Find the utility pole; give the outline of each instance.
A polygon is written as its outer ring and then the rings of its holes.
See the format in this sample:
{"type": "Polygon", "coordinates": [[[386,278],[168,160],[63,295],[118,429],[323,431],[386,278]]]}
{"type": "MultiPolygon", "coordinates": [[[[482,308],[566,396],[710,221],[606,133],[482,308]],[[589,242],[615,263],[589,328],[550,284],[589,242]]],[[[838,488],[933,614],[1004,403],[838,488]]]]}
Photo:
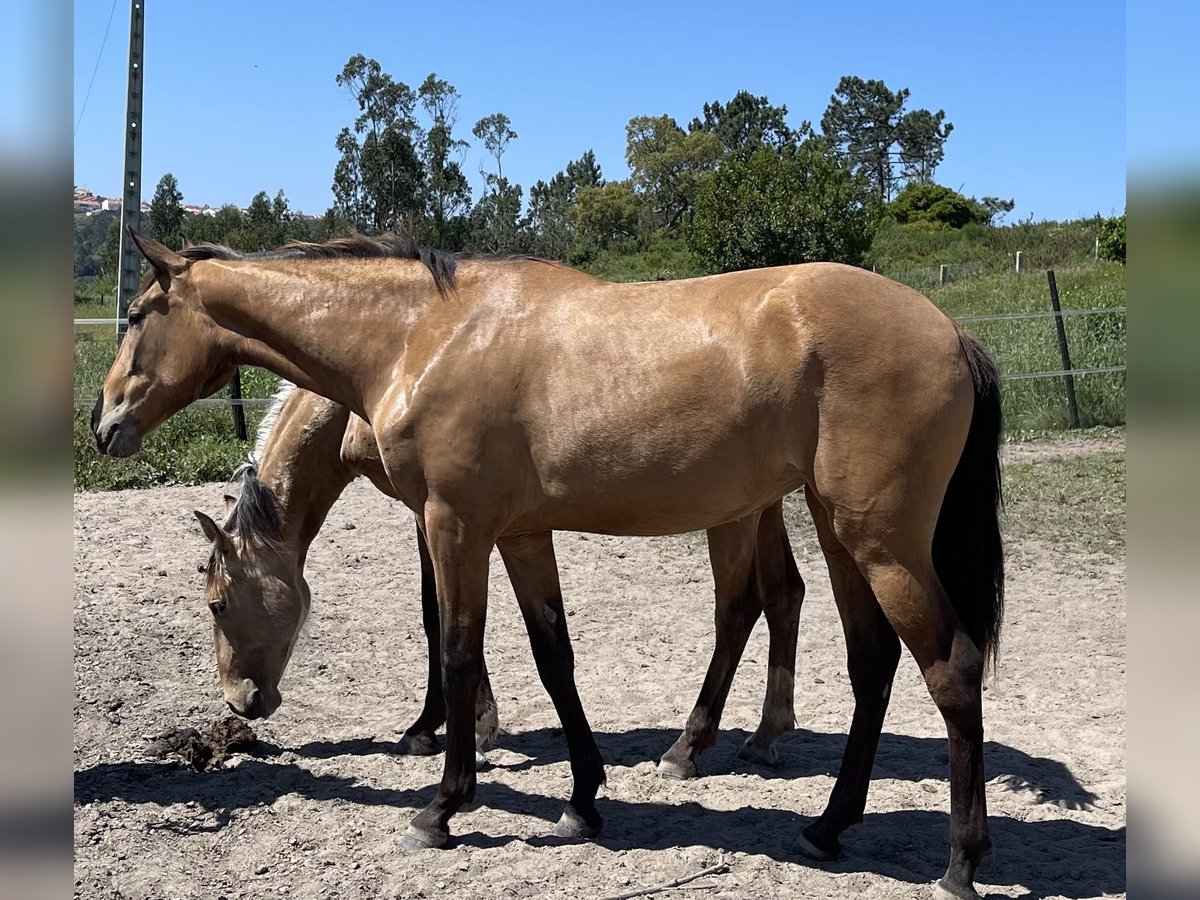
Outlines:
{"type": "MultiPolygon", "coordinates": [[[[130,34],[127,91],[127,106],[122,208],[120,217],[119,272],[117,299],[117,318],[125,319],[129,306],[138,293],[141,255],[129,234],[129,228],[140,229],[141,196],[144,64],[143,46],[144,36],[145,0],[131,0],[130,34]]],[[[116,335],[119,344],[127,329],[127,325],[118,323],[116,335]]]]}

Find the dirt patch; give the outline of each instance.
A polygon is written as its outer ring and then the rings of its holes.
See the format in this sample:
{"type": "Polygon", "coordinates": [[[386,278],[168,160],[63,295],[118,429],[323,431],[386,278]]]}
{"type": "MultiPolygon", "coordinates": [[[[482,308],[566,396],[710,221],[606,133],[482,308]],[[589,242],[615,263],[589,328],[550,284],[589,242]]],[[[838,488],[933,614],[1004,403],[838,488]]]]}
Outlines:
{"type": "Polygon", "coordinates": [[[1124,453],[1126,448],[1126,436],[1124,429],[1096,434],[1078,434],[1066,433],[1051,439],[1002,444],[1001,454],[1004,464],[1036,461],[1086,455],[1098,452],[1111,452],[1124,453]]]}
{"type": "MultiPolygon", "coordinates": [[[[948,802],[946,730],[910,658],[902,660],[879,750],[865,822],[843,836],[844,856],[828,866],[809,863],[795,852],[796,835],[825,805],[839,764],[852,709],[844,642],[824,566],[808,526],[791,534],[808,585],[796,679],[798,728],[780,741],[780,765],[768,771],[738,761],[735,750],[757,723],[766,676],[765,623],[755,628],[731,692],[719,743],[699,759],[700,778],[683,784],[658,779],[653,764],[676,737],[695,699],[714,642],[711,578],[703,535],[648,539],[561,534],[556,539],[581,695],[607,765],[608,783],[598,803],[605,829],[593,843],[566,843],[547,837],[570,790],[569,767],[556,717],[536,674],[518,609],[498,559],[492,561],[486,650],[504,732],[480,774],[476,807],[455,817],[450,848],[404,856],[396,846],[411,817],[433,797],[443,759],[399,756],[397,740],[421,709],[425,666],[416,547],[410,514],[358,482],[335,507],[308,558],[313,610],[283,683],[283,706],[270,720],[254,723],[259,756],[235,752],[207,771],[146,757],[147,740],[168,723],[208,723],[227,714],[217,680],[199,564],[209,553],[190,510],[220,511],[223,485],[81,495],[75,497],[75,896],[93,898],[598,897],[664,884],[726,861],[730,871],[661,894],[682,897],[926,898],[947,863],[948,802]]],[[[986,788],[994,850],[978,872],[981,893],[1030,898],[1120,896],[1125,892],[1125,565],[1123,557],[1095,554],[1075,558],[1049,543],[1015,534],[1000,666],[985,692],[986,788]]],[[[801,500],[789,498],[789,521],[807,522],[801,500]]]]}

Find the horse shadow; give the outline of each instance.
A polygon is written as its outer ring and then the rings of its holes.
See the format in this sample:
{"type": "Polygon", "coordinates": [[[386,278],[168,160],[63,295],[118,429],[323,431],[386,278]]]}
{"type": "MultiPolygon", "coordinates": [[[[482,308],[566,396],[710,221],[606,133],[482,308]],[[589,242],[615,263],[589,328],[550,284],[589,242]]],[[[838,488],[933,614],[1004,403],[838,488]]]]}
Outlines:
{"type": "MultiPolygon", "coordinates": [[[[696,759],[700,776],[731,772],[771,779],[791,779],[825,775],[837,777],[846,740],[845,733],[828,733],[798,729],[782,737],[775,746],[780,757],[777,764],[768,768],[739,758],[736,753],[750,733],[740,728],[721,731],[716,744],[696,759]]],[[[1021,750],[990,740],[984,746],[987,777],[998,780],[1012,791],[1029,790],[1036,801],[1075,810],[1089,808],[1098,797],[1077,780],[1066,765],[1056,760],[1031,756],[1021,750]]],[[[872,777],[912,781],[948,778],[948,746],[945,738],[921,738],[885,733],[881,735],[872,777]]],[[[596,742],[606,765],[632,767],[649,760],[656,761],[678,736],[678,730],[663,728],[642,728],[616,732],[595,732],[596,742]]],[[[496,745],[526,758],[520,761],[492,763],[495,768],[515,772],[567,761],[565,738],[560,726],[502,734],[496,745]]],[[[344,755],[402,755],[399,742],[366,737],[337,741],[314,741],[289,749],[263,743],[264,755],[276,755],[288,751],[305,758],[328,759],[344,755]]]]}
{"type": "MultiPolygon", "coordinates": [[[[296,762],[274,759],[285,752],[306,759],[329,759],[344,755],[396,754],[397,742],[367,738],[333,742],[319,741],[288,748],[263,743],[260,758],[242,758],[236,767],[207,774],[154,761],[103,763],[75,772],[75,804],[116,800],[164,806],[192,802],[213,816],[200,830],[220,830],[234,810],[269,805],[284,795],[417,811],[434,799],[436,784],[413,789],[378,788],[335,774],[314,774],[296,762]]],[[[996,849],[984,862],[978,877],[983,883],[1023,887],[1034,900],[1054,895],[1078,898],[1125,891],[1126,828],[1110,829],[1061,818],[1026,821],[995,815],[988,820],[996,849]]],[[[796,853],[796,835],[810,819],[790,810],[747,806],[733,810],[713,810],[696,803],[632,802],[608,795],[597,800],[606,827],[595,843],[611,850],[705,846],[719,851],[761,854],[788,864],[818,866],[796,853]]],[[[944,874],[949,816],[942,812],[912,810],[872,813],[844,835],[842,858],[819,866],[830,872],[870,872],[915,884],[932,882],[944,874]]],[[[702,757],[701,775],[718,771],[747,771],[768,778],[793,778],[836,773],[845,736],[803,731],[780,741],[780,764],[770,771],[733,760],[746,732],[724,732],[717,745],[702,757]]],[[[1048,802],[1070,806],[1087,804],[1093,797],[1060,762],[1033,757],[991,741],[986,750],[988,770],[1027,787],[1048,802]]],[[[884,734],[874,776],[914,780],[947,776],[945,741],[884,734]]],[[[483,776],[476,795],[480,804],[545,821],[547,834],[561,812],[564,799],[521,791],[483,776]]],[[[670,729],[635,729],[627,732],[597,733],[597,742],[609,765],[632,765],[657,758],[677,734],[670,729]]],[[[503,735],[500,745],[526,760],[494,767],[498,771],[516,771],[565,759],[560,728],[550,728],[503,735]]],[[[464,846],[484,848],[524,841],[536,846],[563,843],[558,838],[471,833],[453,840],[464,846]]]]}

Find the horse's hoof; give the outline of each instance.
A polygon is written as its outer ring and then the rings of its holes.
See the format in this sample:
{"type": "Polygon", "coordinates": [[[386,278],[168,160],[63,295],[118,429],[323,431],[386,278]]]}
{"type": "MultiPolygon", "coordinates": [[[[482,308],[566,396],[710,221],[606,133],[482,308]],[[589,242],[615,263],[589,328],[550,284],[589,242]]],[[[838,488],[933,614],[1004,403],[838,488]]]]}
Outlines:
{"type": "Polygon", "coordinates": [[[400,848],[405,851],[412,851],[441,848],[448,842],[448,833],[421,828],[415,825],[410,825],[400,840],[400,848]]]}
{"type": "Polygon", "coordinates": [[[442,751],[442,747],[436,736],[426,733],[406,733],[401,738],[398,744],[399,753],[403,755],[426,756],[436,755],[442,751]]]}
{"type": "Polygon", "coordinates": [[[801,853],[818,862],[828,862],[836,860],[840,854],[840,846],[835,838],[830,848],[823,848],[816,843],[803,830],[798,839],[798,848],[801,853]]]}
{"type": "Polygon", "coordinates": [[[689,780],[697,777],[697,770],[693,761],[687,760],[683,763],[665,757],[660,760],[657,769],[658,773],[661,778],[680,781],[689,780]]]}
{"type": "Polygon", "coordinates": [[[489,763],[486,756],[480,750],[476,750],[475,755],[476,770],[479,771],[488,767],[489,763]]]}
{"type": "Polygon", "coordinates": [[[589,839],[595,837],[600,832],[600,824],[598,815],[596,824],[590,824],[580,815],[569,807],[563,813],[558,822],[553,828],[552,833],[555,837],[577,839],[589,839]]]}
{"type": "Polygon", "coordinates": [[[968,885],[965,890],[948,886],[943,881],[939,881],[934,887],[932,895],[933,900],[980,900],[979,894],[975,891],[973,887],[968,885]]]}
{"type": "Polygon", "coordinates": [[[759,765],[767,767],[775,767],[778,761],[778,753],[773,746],[762,747],[755,743],[753,737],[747,738],[737,753],[738,758],[759,765]]]}

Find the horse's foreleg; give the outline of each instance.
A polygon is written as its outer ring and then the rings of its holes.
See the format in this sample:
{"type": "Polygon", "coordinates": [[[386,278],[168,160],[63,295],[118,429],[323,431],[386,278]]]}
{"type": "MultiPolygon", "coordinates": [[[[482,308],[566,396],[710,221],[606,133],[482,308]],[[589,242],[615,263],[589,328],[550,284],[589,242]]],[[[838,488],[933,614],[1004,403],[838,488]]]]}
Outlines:
{"type": "Polygon", "coordinates": [[[445,771],[436,797],[415,818],[400,843],[407,849],[442,846],[449,837],[448,822],[456,811],[474,798],[476,785],[475,724],[476,702],[483,676],[483,645],[486,615],[488,563],[492,542],[472,529],[448,507],[430,502],[426,504],[425,518],[429,552],[437,584],[440,614],[442,678],[447,712],[445,771]]]}
{"type": "Polygon", "coordinates": [[[435,575],[426,539],[421,528],[417,527],[417,538],[420,562],[422,622],[428,649],[427,685],[423,709],[417,719],[404,733],[400,742],[401,752],[416,755],[431,755],[440,751],[441,747],[435,732],[446,721],[446,705],[442,682],[441,665],[441,635],[435,575]]]}
{"type": "Polygon", "coordinates": [[[763,512],[758,528],[756,562],[764,611],[769,631],[769,643],[767,685],[760,725],[739,752],[739,756],[766,765],[774,765],[777,757],[774,745],[780,736],[795,727],[794,682],[800,613],[805,595],[805,584],[797,568],[783,518],[782,499],[763,512]]]}
{"type": "Polygon", "coordinates": [[[573,654],[568,632],[551,532],[546,532],[498,542],[499,548],[524,618],[539,676],[556,709],[567,741],[573,779],[573,789],[569,802],[554,830],[555,835],[563,837],[591,837],[598,833],[602,823],[595,805],[596,794],[605,777],[602,760],[576,688],[573,654]]]}
{"type": "Polygon", "coordinates": [[[834,595],[846,638],[848,668],[855,700],[853,717],[839,773],[825,812],[801,834],[801,848],[809,855],[822,860],[833,859],[840,851],[838,837],[846,828],[862,820],[874,761],[900,652],[899,640],[850,554],[834,534],[827,512],[809,490],[805,493],[828,566],[834,595]]]}
{"type": "Polygon", "coordinates": [[[715,742],[720,720],[736,669],[751,631],[762,609],[754,563],[758,513],[737,521],[708,530],[708,544],[715,585],[715,648],[698,699],[681,735],[660,760],[659,773],[665,777],[682,779],[696,776],[695,757],[715,742]]]}

